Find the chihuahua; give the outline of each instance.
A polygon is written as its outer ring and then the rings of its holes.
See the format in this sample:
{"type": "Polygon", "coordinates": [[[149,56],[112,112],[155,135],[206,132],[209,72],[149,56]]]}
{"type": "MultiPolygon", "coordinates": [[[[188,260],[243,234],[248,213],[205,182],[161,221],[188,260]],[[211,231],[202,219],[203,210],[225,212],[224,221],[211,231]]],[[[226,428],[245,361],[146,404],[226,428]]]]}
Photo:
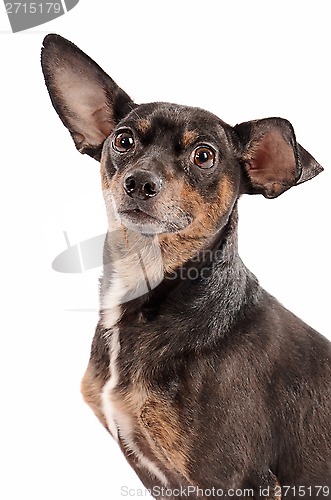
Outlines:
{"type": "Polygon", "coordinates": [[[83,396],[103,425],[118,443],[128,462],[155,498],[204,498],[230,496],[234,498],[331,498],[331,343],[285,308],[260,286],[256,278],[241,261],[237,247],[237,200],[244,192],[274,198],[291,188],[313,178],[324,169],[297,141],[292,125],[283,118],[267,118],[231,126],[203,109],[161,102],[138,105],[91,59],[73,44],[60,36],[51,34],[45,38],[42,50],[42,66],[47,88],[53,105],[79,151],[92,157],[101,164],[101,179],[108,219],[108,230],[104,246],[104,270],[100,285],[100,315],[93,342],[89,364],[82,382],[83,396]]]}

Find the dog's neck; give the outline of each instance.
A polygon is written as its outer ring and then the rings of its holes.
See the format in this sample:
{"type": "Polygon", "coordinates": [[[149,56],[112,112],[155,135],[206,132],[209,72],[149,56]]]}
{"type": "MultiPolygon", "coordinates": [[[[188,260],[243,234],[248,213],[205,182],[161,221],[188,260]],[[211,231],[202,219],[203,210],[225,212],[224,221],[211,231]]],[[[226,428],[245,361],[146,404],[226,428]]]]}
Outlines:
{"type": "MultiPolygon", "coordinates": [[[[219,329],[211,328],[202,328],[197,332],[196,345],[205,345],[216,340],[212,335],[224,336],[232,327],[248,310],[258,303],[261,296],[262,290],[256,278],[244,265],[238,253],[238,210],[236,204],[225,226],[206,243],[193,259],[189,259],[181,268],[183,274],[176,283],[178,300],[185,304],[184,312],[189,317],[193,317],[198,314],[206,318],[206,322],[212,323],[216,321],[219,325],[219,329]]],[[[157,298],[157,288],[154,292],[157,298]]]]}
{"type": "MultiPolygon", "coordinates": [[[[238,226],[237,207],[235,207],[226,225],[208,241],[185,240],[181,237],[174,235],[160,236],[146,236],[127,230],[117,222],[107,234],[104,253],[104,273],[101,283],[101,321],[108,330],[118,321],[151,321],[158,316],[163,307],[173,303],[183,305],[183,313],[193,317],[199,309],[199,315],[206,315],[211,321],[216,316],[220,326],[218,330],[223,336],[238,319],[244,311],[258,301],[261,291],[256,279],[246,268],[239,257],[237,230],[238,226]]],[[[199,345],[212,341],[208,328],[204,328],[196,340],[199,345]]]]}

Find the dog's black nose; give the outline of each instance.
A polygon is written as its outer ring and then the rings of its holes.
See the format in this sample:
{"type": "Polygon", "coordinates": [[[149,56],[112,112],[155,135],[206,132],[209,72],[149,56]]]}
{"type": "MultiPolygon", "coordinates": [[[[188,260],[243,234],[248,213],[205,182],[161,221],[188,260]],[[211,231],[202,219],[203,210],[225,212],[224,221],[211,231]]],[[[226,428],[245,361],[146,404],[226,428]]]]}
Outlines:
{"type": "Polygon", "coordinates": [[[160,191],[162,184],[162,180],[156,173],[148,171],[142,170],[137,170],[127,175],[124,180],[124,188],[126,192],[130,197],[141,200],[146,200],[150,198],[155,197],[160,191]]]}

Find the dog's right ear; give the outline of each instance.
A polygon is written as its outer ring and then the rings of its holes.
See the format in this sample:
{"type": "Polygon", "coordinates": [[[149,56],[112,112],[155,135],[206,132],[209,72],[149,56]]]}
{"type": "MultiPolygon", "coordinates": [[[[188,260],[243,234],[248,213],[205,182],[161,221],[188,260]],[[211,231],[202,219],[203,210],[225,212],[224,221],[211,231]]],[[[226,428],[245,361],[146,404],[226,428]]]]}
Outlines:
{"type": "Polygon", "coordinates": [[[101,157],[102,146],[105,140],[111,133],[119,121],[123,118],[136,106],[127,94],[89,57],[71,42],[58,35],[51,34],[44,37],[41,60],[46,85],[48,89],[52,103],[63,123],[68,128],[78,150],[91,156],[99,161],[101,157]]]}

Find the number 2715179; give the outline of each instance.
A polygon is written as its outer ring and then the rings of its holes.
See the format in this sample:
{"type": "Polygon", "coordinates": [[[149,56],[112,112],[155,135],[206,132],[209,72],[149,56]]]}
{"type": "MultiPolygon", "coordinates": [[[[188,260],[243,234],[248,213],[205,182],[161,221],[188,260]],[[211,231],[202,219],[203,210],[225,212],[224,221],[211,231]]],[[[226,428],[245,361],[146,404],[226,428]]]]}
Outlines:
{"type": "Polygon", "coordinates": [[[5,7],[7,14],[15,14],[19,13],[32,14],[44,14],[42,13],[48,14],[52,13],[59,14],[61,11],[61,3],[46,2],[48,3],[38,3],[28,2],[24,3],[18,2],[14,2],[12,3],[5,3],[5,7]]]}

